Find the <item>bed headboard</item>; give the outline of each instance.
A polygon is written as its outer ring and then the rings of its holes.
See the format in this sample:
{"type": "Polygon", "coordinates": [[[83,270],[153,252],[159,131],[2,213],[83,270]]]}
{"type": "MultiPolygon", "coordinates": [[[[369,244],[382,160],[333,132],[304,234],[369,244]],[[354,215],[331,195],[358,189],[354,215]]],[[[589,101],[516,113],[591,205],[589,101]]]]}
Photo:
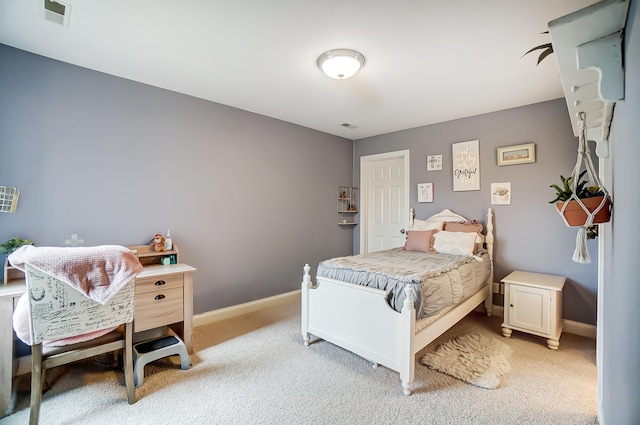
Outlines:
{"type": "MultiPolygon", "coordinates": [[[[495,237],[494,239],[493,208],[488,208],[485,229],[485,242],[484,240],[485,247],[488,251],[493,262],[494,246],[495,237]]],[[[424,220],[427,222],[450,221],[454,222],[465,221],[469,221],[468,219],[448,209],[444,209],[444,210],[424,220]]],[[[409,229],[413,229],[415,224],[415,210],[410,207],[410,212],[409,229]]],[[[491,279],[493,279],[493,267],[491,267],[492,273],[491,279]]]]}
{"type": "MultiPolygon", "coordinates": [[[[469,221],[468,219],[448,209],[444,209],[444,210],[424,220],[424,221],[429,222],[454,222],[469,221]]],[[[412,208],[410,208],[410,224],[409,229],[413,229],[415,224],[415,210],[412,208]]]]}

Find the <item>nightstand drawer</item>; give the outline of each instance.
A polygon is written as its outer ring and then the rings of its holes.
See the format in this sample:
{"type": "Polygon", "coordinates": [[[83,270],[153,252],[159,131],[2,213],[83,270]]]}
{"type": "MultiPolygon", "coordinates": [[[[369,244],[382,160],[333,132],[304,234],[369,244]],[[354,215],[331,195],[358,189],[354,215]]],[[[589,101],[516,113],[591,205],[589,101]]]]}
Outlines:
{"type": "Polygon", "coordinates": [[[176,275],[151,277],[145,278],[137,278],[135,284],[135,291],[136,295],[152,291],[164,291],[169,289],[178,288],[183,286],[183,274],[178,274],[176,275]]]}
{"type": "Polygon", "coordinates": [[[183,287],[178,288],[160,289],[153,291],[142,293],[136,293],[135,298],[135,308],[134,331],[139,332],[150,329],[183,321],[184,319],[184,308],[183,287]]]}

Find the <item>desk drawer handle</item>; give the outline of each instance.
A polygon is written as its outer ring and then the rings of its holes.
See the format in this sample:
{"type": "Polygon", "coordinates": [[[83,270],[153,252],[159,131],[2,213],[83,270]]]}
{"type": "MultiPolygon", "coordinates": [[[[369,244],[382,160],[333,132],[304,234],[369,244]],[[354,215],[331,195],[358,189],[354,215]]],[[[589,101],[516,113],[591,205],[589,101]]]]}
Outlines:
{"type": "Polygon", "coordinates": [[[157,295],[154,298],[154,300],[161,300],[165,298],[165,295],[161,294],[157,295]]]}
{"type": "Polygon", "coordinates": [[[163,280],[159,280],[154,283],[155,286],[161,286],[166,284],[167,283],[163,280]]]}

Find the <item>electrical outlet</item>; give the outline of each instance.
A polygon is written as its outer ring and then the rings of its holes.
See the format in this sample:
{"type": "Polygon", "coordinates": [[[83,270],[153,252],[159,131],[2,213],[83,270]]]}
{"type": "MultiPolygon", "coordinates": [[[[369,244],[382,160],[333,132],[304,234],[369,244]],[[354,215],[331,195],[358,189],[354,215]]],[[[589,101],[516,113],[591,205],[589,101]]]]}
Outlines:
{"type": "Polygon", "coordinates": [[[492,292],[495,293],[500,293],[500,283],[497,282],[493,282],[492,285],[492,292]]]}

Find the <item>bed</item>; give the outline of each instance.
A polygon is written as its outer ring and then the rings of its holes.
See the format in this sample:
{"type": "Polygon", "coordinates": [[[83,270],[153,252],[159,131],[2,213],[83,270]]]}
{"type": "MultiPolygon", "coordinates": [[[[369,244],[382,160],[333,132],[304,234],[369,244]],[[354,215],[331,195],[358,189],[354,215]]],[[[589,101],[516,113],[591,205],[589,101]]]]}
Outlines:
{"type": "MultiPolygon", "coordinates": [[[[491,315],[492,306],[493,258],[493,210],[488,208],[486,223],[486,230],[481,236],[473,233],[474,252],[466,262],[458,258],[456,264],[484,263],[487,269],[480,283],[475,288],[463,290],[465,295],[457,297],[451,305],[438,306],[436,314],[429,314],[428,293],[419,294],[420,282],[430,275],[442,275],[443,271],[424,270],[418,275],[413,271],[404,270],[402,266],[394,266],[390,269],[371,270],[369,274],[377,277],[376,282],[364,284],[361,280],[366,271],[362,269],[367,262],[368,256],[354,266],[355,277],[349,277],[354,283],[341,278],[328,277],[317,274],[315,286],[312,281],[308,263],[303,267],[301,328],[304,344],[309,347],[312,335],[348,350],[372,362],[374,368],[382,365],[399,373],[405,395],[410,395],[415,373],[416,354],[435,339],[483,303],[487,315],[491,315]],[[381,275],[395,279],[392,285],[387,285],[381,275]]],[[[437,231],[438,223],[450,223],[444,226],[476,224],[449,210],[445,210],[425,220],[417,220],[411,208],[409,230],[407,234],[407,249],[410,236],[423,233],[433,228],[430,237],[431,244],[436,236],[436,246],[454,233],[458,234],[470,231],[437,231]]],[[[358,261],[361,256],[343,257],[348,262],[358,261]]],[[[444,272],[451,273],[462,268],[449,266],[444,272]]],[[[325,269],[325,262],[321,262],[318,269],[325,269]]],[[[369,259],[371,265],[377,261],[369,259]]],[[[471,237],[464,236],[466,242],[471,237]]],[[[450,229],[460,230],[458,226],[450,229]]]]}

